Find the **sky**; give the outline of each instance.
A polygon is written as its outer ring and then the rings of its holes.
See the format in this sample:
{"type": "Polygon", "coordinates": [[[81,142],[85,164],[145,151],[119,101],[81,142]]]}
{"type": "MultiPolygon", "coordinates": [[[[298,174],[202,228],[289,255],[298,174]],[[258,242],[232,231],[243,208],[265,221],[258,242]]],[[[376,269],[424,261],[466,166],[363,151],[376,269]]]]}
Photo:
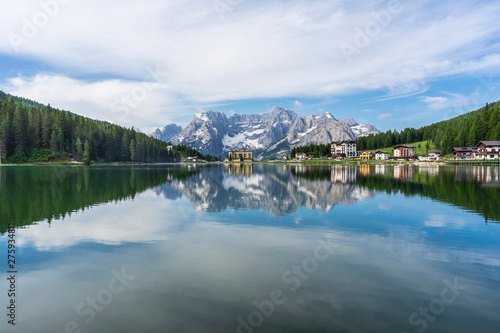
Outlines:
{"type": "Polygon", "coordinates": [[[128,127],[135,126],[148,133],[171,122],[186,126],[195,113],[205,110],[224,112],[228,116],[235,114],[265,113],[278,106],[293,110],[301,116],[329,112],[338,119],[351,117],[360,122],[372,124],[383,130],[425,126],[470,111],[500,99],[500,1],[446,1],[258,0],[145,0],[140,2],[128,0],[32,0],[14,1],[0,0],[0,90],[89,117],[108,121],[128,127]]]}

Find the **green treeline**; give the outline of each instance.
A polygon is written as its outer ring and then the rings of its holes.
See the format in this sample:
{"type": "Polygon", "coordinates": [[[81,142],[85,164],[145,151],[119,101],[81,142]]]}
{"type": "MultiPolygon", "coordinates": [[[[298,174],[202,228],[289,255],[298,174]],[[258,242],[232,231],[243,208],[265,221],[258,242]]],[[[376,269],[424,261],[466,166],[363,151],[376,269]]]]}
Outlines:
{"type": "Polygon", "coordinates": [[[500,140],[500,102],[495,102],[475,111],[470,112],[453,118],[416,129],[414,128],[407,128],[399,132],[396,130],[378,134],[357,138],[357,150],[373,150],[385,147],[390,147],[397,144],[406,144],[421,141],[430,141],[440,148],[443,154],[450,154],[453,147],[475,146],[479,141],[486,140],[500,140]]]}
{"type": "Polygon", "coordinates": [[[311,153],[316,157],[325,156],[331,154],[331,145],[329,144],[309,144],[311,145],[304,146],[300,146],[292,149],[291,154],[291,158],[295,158],[296,153],[297,154],[304,153],[309,154],[307,153],[311,153]]]}
{"type": "MultiPolygon", "coordinates": [[[[355,183],[359,186],[379,191],[383,191],[389,194],[401,194],[405,196],[420,196],[451,204],[481,215],[487,220],[500,222],[500,189],[496,187],[485,187],[473,179],[465,180],[463,173],[472,175],[481,169],[485,174],[487,168],[494,168],[485,166],[475,166],[465,170],[458,166],[453,168],[441,168],[439,174],[433,175],[414,166],[405,166],[387,167],[386,174],[377,174],[375,166],[364,166],[363,175],[358,166],[355,183]],[[394,177],[394,170],[398,167],[407,168],[415,175],[411,180],[399,180],[394,177]]],[[[291,171],[293,176],[309,180],[315,180],[332,181],[332,167],[312,168],[306,168],[298,172],[292,167],[291,171]]],[[[342,166],[346,172],[351,166],[342,166]]]]}
{"type": "Polygon", "coordinates": [[[136,194],[175,179],[183,179],[193,176],[196,172],[185,167],[171,167],[167,168],[157,166],[139,167],[111,166],[84,168],[76,166],[2,166],[0,170],[0,233],[4,233],[9,223],[14,223],[18,226],[28,225],[34,222],[45,220],[59,219],[78,211],[103,203],[116,202],[130,198],[134,198],[136,194]]]}
{"type": "Polygon", "coordinates": [[[372,175],[364,177],[357,177],[356,181],[357,185],[384,192],[391,194],[398,193],[408,196],[419,196],[428,197],[435,200],[451,204],[481,215],[487,220],[500,222],[500,190],[496,187],[482,187],[480,183],[473,181],[458,180],[452,168],[442,171],[439,175],[433,176],[423,172],[422,173],[416,172],[415,177],[412,181],[400,181],[388,176],[376,175],[372,175]]]}
{"type": "MultiPolygon", "coordinates": [[[[173,150],[167,150],[167,143],[138,132],[107,122],[90,119],[67,111],[63,111],[22,98],[11,96],[0,91],[0,154],[7,162],[16,163],[74,159],[89,165],[91,161],[106,162],[167,162],[174,161],[184,154],[188,154],[205,157],[193,149],[183,146],[175,146],[173,150]]],[[[208,160],[213,160],[212,156],[207,156],[208,160]]]]}

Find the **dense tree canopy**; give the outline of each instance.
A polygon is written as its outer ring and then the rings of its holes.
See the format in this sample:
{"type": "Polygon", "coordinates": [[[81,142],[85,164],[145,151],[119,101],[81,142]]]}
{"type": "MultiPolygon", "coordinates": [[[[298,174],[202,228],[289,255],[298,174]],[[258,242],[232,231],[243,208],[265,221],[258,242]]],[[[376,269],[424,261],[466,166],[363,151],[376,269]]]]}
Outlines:
{"type": "Polygon", "coordinates": [[[187,154],[211,160],[216,160],[211,156],[204,156],[195,150],[184,146],[176,146],[171,150],[167,149],[167,143],[138,132],[107,122],[94,120],[66,111],[56,110],[49,105],[45,106],[30,100],[11,96],[0,91],[0,149],[1,157],[10,162],[44,161],[74,159],[88,164],[92,161],[113,162],[163,162],[174,161],[187,154]]]}
{"type": "Polygon", "coordinates": [[[405,144],[420,141],[430,141],[440,148],[445,155],[451,153],[453,147],[474,146],[480,141],[485,140],[500,140],[500,102],[495,102],[475,111],[470,112],[453,118],[416,129],[414,128],[407,128],[399,132],[396,130],[378,134],[358,138],[357,145],[357,150],[372,150],[399,144],[405,144]]]}
{"type": "Polygon", "coordinates": [[[292,149],[291,156],[291,158],[295,158],[295,155],[301,153],[307,153],[305,154],[311,153],[316,157],[320,157],[328,155],[331,153],[331,145],[329,144],[309,144],[311,145],[304,146],[300,146],[292,149]]]}

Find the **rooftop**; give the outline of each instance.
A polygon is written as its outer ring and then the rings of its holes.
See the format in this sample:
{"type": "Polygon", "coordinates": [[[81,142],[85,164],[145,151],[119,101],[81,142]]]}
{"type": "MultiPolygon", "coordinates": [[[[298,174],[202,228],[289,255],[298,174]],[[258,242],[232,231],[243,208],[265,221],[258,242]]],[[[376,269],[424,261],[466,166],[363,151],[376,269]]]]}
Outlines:
{"type": "Polygon", "coordinates": [[[481,145],[482,144],[483,144],[488,147],[491,146],[500,146],[500,141],[481,141],[475,146],[477,147],[481,145]]]}

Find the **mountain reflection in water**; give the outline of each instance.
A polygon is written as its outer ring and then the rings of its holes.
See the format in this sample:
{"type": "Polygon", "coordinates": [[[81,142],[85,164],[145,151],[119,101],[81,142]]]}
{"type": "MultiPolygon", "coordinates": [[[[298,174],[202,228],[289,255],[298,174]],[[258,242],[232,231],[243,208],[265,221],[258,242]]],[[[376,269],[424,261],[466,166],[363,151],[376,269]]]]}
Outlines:
{"type": "Polygon", "coordinates": [[[478,166],[439,166],[419,167],[411,165],[364,165],[356,166],[336,165],[332,166],[272,165],[242,163],[225,165],[171,165],[79,167],[1,167],[0,172],[0,232],[5,232],[8,222],[14,222],[18,225],[25,225],[38,221],[63,217],[68,214],[107,202],[125,200],[153,187],[157,194],[172,200],[185,196],[191,201],[196,210],[207,212],[221,212],[227,209],[241,209],[267,211],[276,216],[291,214],[301,207],[325,211],[329,211],[338,204],[352,206],[357,202],[372,198],[378,193],[416,195],[451,204],[481,215],[488,221],[500,222],[500,173],[498,167],[478,166]]]}

